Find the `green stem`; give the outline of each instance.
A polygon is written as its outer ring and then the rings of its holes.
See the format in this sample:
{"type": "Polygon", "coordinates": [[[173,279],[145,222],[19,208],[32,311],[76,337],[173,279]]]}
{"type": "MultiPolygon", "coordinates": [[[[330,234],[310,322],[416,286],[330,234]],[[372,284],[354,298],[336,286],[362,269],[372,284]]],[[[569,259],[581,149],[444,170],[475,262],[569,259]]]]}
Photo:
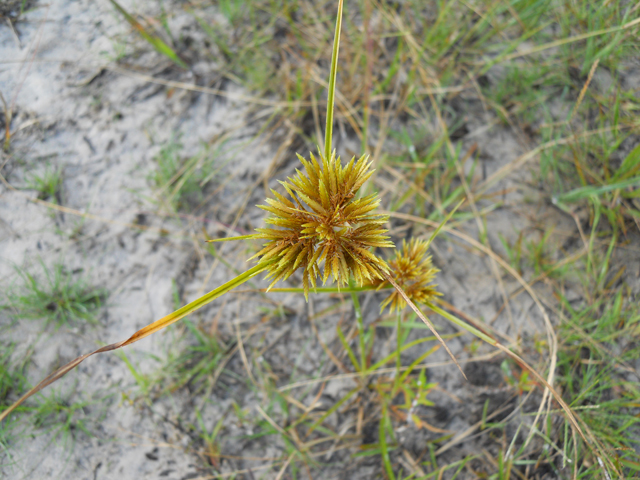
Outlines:
{"type": "Polygon", "coordinates": [[[496,346],[497,344],[496,340],[495,340],[479,330],[465,322],[457,317],[442,309],[430,302],[424,302],[425,306],[457,325],[471,333],[477,337],[483,340],[491,345],[496,346]]]}
{"type": "Polygon", "coordinates": [[[162,318],[145,327],[132,335],[122,346],[128,345],[138,341],[174,323],[209,303],[215,299],[225,294],[254,277],[254,276],[268,268],[268,264],[261,263],[246,271],[229,281],[186,305],[162,318]]]}
{"type": "MultiPolygon", "coordinates": [[[[330,287],[321,287],[313,289],[309,292],[314,293],[348,293],[369,291],[378,290],[384,290],[394,288],[390,285],[380,287],[378,286],[368,286],[358,287],[350,286],[346,288],[330,287]]],[[[290,293],[304,293],[304,290],[301,288],[273,288],[269,290],[269,292],[290,293]]]]}
{"type": "Polygon", "coordinates": [[[327,111],[325,135],[325,158],[329,159],[331,155],[333,119],[333,117],[335,98],[335,87],[337,72],[337,67],[339,48],[341,26],[342,22],[343,0],[339,0],[336,27],[334,37],[334,43],[332,55],[327,104],[327,111]]]}
{"type": "MultiPolygon", "coordinates": [[[[366,348],[364,334],[364,327],[361,308],[357,294],[357,292],[350,292],[351,296],[354,306],[355,312],[359,333],[360,361],[360,371],[364,372],[366,368],[366,348]]],[[[353,287],[353,283],[354,282],[350,281],[350,287],[354,288],[353,287]]]]}
{"type": "Polygon", "coordinates": [[[396,318],[396,333],[397,339],[396,362],[396,374],[394,384],[395,384],[394,389],[394,394],[399,383],[398,382],[400,377],[401,361],[401,350],[402,346],[401,343],[402,328],[401,315],[401,311],[398,311],[396,318]]]}
{"type": "Polygon", "coordinates": [[[363,106],[363,121],[361,155],[366,154],[367,148],[370,111],[370,97],[372,86],[373,49],[373,42],[370,35],[371,1],[365,0],[364,11],[364,40],[365,46],[364,50],[365,66],[364,97],[363,106]]]}
{"type": "Polygon", "coordinates": [[[251,234],[247,235],[231,237],[227,237],[214,239],[209,239],[205,241],[208,243],[219,242],[232,241],[239,240],[252,239],[261,238],[256,234],[251,234]]]}
{"type": "Polygon", "coordinates": [[[396,376],[397,379],[400,375],[400,368],[402,367],[402,363],[400,359],[400,354],[402,351],[402,313],[398,312],[396,316],[396,370],[397,368],[396,376]]]}

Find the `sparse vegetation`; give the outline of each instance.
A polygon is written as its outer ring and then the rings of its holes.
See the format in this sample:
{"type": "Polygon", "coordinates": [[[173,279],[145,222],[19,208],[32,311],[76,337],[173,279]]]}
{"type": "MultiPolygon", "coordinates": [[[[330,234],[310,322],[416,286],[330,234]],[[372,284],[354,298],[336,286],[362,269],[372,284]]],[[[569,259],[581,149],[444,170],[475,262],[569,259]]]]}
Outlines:
{"type": "Polygon", "coordinates": [[[15,285],[5,292],[7,304],[10,314],[17,319],[44,319],[47,324],[51,323],[57,328],[63,325],[77,325],[81,322],[90,323],[96,323],[96,315],[106,299],[108,294],[106,289],[92,286],[77,272],[69,272],[62,263],[56,263],[50,269],[40,260],[40,272],[30,272],[16,267],[17,276],[22,280],[22,285],[15,285]]]}
{"type": "MultiPolygon", "coordinates": [[[[0,358],[0,412],[5,409],[16,400],[19,394],[26,390],[28,384],[26,378],[26,368],[29,362],[30,354],[26,354],[22,360],[15,358],[16,344],[12,342],[2,342],[0,345],[1,349],[0,358]]],[[[9,444],[12,440],[18,427],[18,423],[17,418],[10,419],[0,424],[0,449],[5,450],[9,448],[9,444]]]]}
{"type": "Polygon", "coordinates": [[[63,185],[63,173],[61,168],[54,166],[48,165],[42,174],[35,173],[28,175],[26,188],[38,192],[37,198],[54,202],[55,203],[62,204],[63,185]]]}
{"type": "Polygon", "coordinates": [[[40,400],[32,412],[32,420],[34,428],[48,435],[52,442],[59,442],[64,446],[64,450],[71,453],[79,436],[84,435],[80,438],[89,438],[94,435],[95,425],[99,424],[105,416],[99,412],[104,412],[104,404],[111,394],[106,394],[96,399],[78,400],[76,392],[73,388],[70,392],[63,392],[54,390],[40,400]]]}
{"type": "Polygon", "coordinates": [[[21,17],[31,9],[32,9],[37,2],[34,0],[5,0],[0,7],[0,18],[4,17],[5,18],[11,21],[15,21],[20,20],[21,17]]]}
{"type": "Polygon", "coordinates": [[[163,145],[156,158],[157,167],[149,178],[151,183],[156,190],[156,200],[162,207],[171,211],[184,210],[188,211],[198,206],[204,199],[205,188],[212,183],[216,168],[213,154],[207,147],[203,147],[202,152],[192,157],[186,158],[182,155],[183,145],[179,139],[175,138],[163,145]]]}

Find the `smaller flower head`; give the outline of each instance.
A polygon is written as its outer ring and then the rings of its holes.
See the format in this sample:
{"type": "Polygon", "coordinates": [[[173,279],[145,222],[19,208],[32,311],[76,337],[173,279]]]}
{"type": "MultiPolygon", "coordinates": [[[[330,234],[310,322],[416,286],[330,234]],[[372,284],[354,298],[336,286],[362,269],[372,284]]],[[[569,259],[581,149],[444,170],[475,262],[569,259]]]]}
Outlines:
{"type": "MultiPolygon", "coordinates": [[[[405,292],[408,297],[415,303],[423,303],[432,301],[434,297],[442,295],[436,289],[437,285],[431,283],[439,270],[432,265],[431,255],[427,256],[428,242],[418,239],[411,239],[409,243],[403,241],[402,249],[397,249],[395,258],[389,262],[392,277],[405,292]]],[[[392,293],[381,303],[381,310],[388,305],[391,313],[404,309],[406,302],[395,288],[392,293]]],[[[388,285],[388,282],[381,282],[381,286],[388,285]]]]}
{"type": "Polygon", "coordinates": [[[347,285],[349,278],[354,278],[358,285],[382,279],[389,268],[384,261],[372,253],[372,249],[378,247],[393,247],[382,225],[389,219],[387,215],[370,213],[380,204],[376,194],[356,199],[357,191],[373,173],[368,156],[363,156],[355,162],[355,156],[344,168],[334,152],[328,160],[320,153],[320,163],[311,153],[310,162],[298,155],[306,172],[296,171],[296,175],[281,183],[291,199],[271,190],[275,198],[266,200],[267,205],[258,206],[272,214],[265,222],[273,227],[257,229],[256,238],[262,238],[268,241],[253,258],[259,257],[259,263],[269,263],[269,277],[273,279],[269,289],[278,281],[286,279],[298,269],[303,269],[303,287],[307,298],[310,286],[316,288],[316,277],[321,276],[323,284],[331,279],[341,285],[347,285]],[[320,266],[324,262],[324,269],[321,275],[320,266]]]}

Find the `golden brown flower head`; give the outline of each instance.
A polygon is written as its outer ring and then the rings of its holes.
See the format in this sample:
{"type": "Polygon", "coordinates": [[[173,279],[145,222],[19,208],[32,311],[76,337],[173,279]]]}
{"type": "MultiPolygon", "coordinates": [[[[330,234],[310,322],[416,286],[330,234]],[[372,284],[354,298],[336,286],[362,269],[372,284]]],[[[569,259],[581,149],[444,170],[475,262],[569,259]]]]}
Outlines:
{"type": "MultiPolygon", "coordinates": [[[[409,243],[403,241],[402,249],[396,250],[396,257],[389,263],[391,270],[391,275],[414,303],[423,303],[432,301],[434,297],[442,295],[434,288],[438,285],[430,284],[439,270],[433,266],[431,256],[427,256],[428,242],[418,239],[411,239],[409,243]]],[[[395,288],[392,293],[381,303],[381,310],[389,304],[391,313],[404,309],[406,302],[395,288]]],[[[381,282],[382,285],[388,285],[388,282],[381,282]]]]}
{"type": "Polygon", "coordinates": [[[299,268],[303,268],[303,287],[307,298],[310,285],[316,288],[316,277],[320,275],[320,265],[324,261],[323,284],[331,277],[340,286],[346,284],[352,276],[358,285],[384,278],[381,272],[389,272],[389,266],[370,251],[376,247],[394,247],[382,226],[389,216],[371,213],[379,204],[376,193],[356,200],[357,191],[372,174],[371,163],[366,155],[355,161],[355,156],[344,168],[334,151],[329,159],[320,153],[320,164],[311,153],[310,162],[298,155],[305,168],[305,173],[298,170],[296,175],[281,183],[292,200],[272,190],[275,198],[266,200],[267,205],[258,206],[272,214],[265,222],[275,228],[258,228],[256,237],[268,240],[261,251],[252,258],[260,257],[259,263],[271,262],[268,277],[273,279],[269,289],[278,281],[286,279],[299,268]]]}

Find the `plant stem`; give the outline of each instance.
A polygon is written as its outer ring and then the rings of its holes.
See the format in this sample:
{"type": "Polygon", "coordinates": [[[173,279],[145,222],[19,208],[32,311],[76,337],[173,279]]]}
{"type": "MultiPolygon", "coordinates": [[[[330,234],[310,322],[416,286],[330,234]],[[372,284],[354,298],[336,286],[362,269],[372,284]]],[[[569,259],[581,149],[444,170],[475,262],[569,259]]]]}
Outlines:
{"type": "MultiPolygon", "coordinates": [[[[396,388],[400,376],[401,362],[401,352],[402,342],[401,340],[402,332],[401,311],[398,311],[396,317],[396,334],[397,338],[396,361],[396,374],[395,378],[396,388]]],[[[397,390],[394,388],[394,392],[397,390]]]]}
{"type": "Polygon", "coordinates": [[[371,1],[364,0],[364,19],[363,23],[364,29],[365,57],[365,76],[364,89],[363,112],[363,121],[361,155],[366,154],[367,148],[370,111],[370,97],[372,86],[373,54],[373,41],[371,38],[370,26],[371,10],[371,1]]]}
{"type": "Polygon", "coordinates": [[[332,56],[327,105],[327,112],[325,134],[325,158],[329,159],[331,155],[333,119],[333,117],[335,98],[335,87],[337,71],[337,67],[342,19],[343,4],[343,0],[339,0],[336,27],[334,37],[334,43],[332,56]]]}
{"type": "Polygon", "coordinates": [[[400,353],[402,350],[402,314],[400,310],[396,315],[396,376],[397,380],[400,375],[400,368],[402,367],[402,363],[400,360],[400,353]]]}
{"type": "MultiPolygon", "coordinates": [[[[377,286],[369,285],[361,287],[356,287],[351,285],[347,288],[329,287],[319,287],[311,290],[311,293],[348,293],[369,291],[384,290],[394,288],[390,285],[381,287],[377,286]]],[[[291,288],[271,288],[268,292],[293,293],[304,293],[304,289],[293,287],[291,288]]],[[[267,289],[263,289],[260,291],[267,291],[267,289]]]]}
{"type": "Polygon", "coordinates": [[[442,309],[430,302],[424,302],[425,306],[442,316],[453,323],[464,329],[493,346],[495,346],[498,342],[484,333],[455,316],[446,311],[442,309]]]}
{"type": "Polygon", "coordinates": [[[268,264],[260,263],[229,281],[186,305],[166,316],[145,327],[132,335],[122,346],[125,346],[135,342],[164,328],[181,319],[191,313],[249,280],[259,273],[267,269],[268,264]]]}
{"type": "MultiPolygon", "coordinates": [[[[360,371],[364,373],[366,366],[366,348],[364,334],[364,327],[361,308],[357,294],[358,293],[351,291],[351,296],[354,306],[356,318],[359,334],[360,360],[360,371]]],[[[353,289],[353,281],[350,281],[349,284],[353,289]]]]}

